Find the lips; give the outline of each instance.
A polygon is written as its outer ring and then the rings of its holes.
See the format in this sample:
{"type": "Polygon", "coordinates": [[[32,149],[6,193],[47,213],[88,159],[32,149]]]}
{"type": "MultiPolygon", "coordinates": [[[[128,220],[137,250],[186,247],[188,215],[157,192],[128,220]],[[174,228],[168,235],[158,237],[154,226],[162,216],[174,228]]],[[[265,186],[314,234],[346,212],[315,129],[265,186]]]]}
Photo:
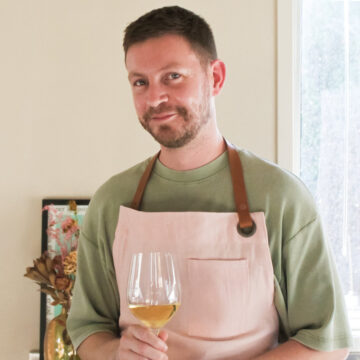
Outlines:
{"type": "Polygon", "coordinates": [[[157,114],[151,117],[152,120],[157,121],[163,121],[168,120],[177,115],[176,113],[160,113],[162,114],[157,114]]]}

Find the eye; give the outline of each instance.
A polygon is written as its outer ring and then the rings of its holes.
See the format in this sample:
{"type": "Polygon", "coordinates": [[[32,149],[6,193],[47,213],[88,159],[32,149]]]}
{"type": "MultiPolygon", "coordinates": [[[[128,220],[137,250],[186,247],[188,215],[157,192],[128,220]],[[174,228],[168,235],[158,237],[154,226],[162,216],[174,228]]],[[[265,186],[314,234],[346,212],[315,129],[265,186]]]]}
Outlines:
{"type": "Polygon", "coordinates": [[[138,87],[145,85],[146,83],[144,80],[140,79],[137,80],[133,82],[133,86],[138,87]]]}
{"type": "Polygon", "coordinates": [[[168,76],[169,79],[177,79],[181,77],[182,76],[178,73],[170,73],[168,76]]]}

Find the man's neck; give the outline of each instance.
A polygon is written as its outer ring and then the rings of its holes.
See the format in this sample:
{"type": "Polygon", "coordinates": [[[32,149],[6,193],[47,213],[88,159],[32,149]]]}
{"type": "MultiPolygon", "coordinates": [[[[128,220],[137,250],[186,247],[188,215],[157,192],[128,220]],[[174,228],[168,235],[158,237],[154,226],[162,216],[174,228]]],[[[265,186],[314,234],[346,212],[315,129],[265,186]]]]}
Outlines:
{"type": "Polygon", "coordinates": [[[208,136],[201,134],[189,143],[179,148],[167,148],[161,145],[161,151],[159,159],[162,164],[171,169],[182,171],[198,168],[212,161],[222,154],[226,149],[223,137],[217,129],[208,136]]]}

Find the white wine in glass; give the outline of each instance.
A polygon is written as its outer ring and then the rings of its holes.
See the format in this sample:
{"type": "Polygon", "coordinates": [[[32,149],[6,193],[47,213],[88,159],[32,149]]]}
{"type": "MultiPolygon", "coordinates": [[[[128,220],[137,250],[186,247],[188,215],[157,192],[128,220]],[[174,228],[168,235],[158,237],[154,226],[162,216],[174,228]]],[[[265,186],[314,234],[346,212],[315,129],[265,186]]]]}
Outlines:
{"type": "Polygon", "coordinates": [[[157,334],[162,327],[173,317],[181,302],[180,293],[181,293],[178,275],[172,255],[170,253],[150,252],[152,253],[138,253],[133,255],[130,268],[127,293],[128,305],[131,312],[138,319],[146,326],[152,329],[157,334]]]}

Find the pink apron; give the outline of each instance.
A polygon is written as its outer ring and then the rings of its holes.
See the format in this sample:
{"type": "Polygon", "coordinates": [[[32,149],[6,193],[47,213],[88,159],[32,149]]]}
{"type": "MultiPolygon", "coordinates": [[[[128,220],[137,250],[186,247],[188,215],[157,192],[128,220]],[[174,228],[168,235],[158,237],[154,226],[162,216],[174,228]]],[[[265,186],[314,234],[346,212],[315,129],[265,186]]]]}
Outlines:
{"type": "Polygon", "coordinates": [[[249,213],[240,157],[233,146],[226,141],[237,213],[189,212],[143,212],[138,210],[148,180],[158,155],[153,158],[140,181],[131,209],[121,205],[113,248],[113,256],[120,298],[120,313],[119,324],[122,329],[132,324],[140,324],[130,312],[127,305],[127,281],[132,253],[153,251],[176,253],[182,288],[181,306],[173,318],[165,327],[169,334],[167,354],[170,360],[182,360],[249,359],[263,353],[277,345],[278,329],[278,316],[274,304],[274,278],[265,220],[264,212],[249,213]]]}

